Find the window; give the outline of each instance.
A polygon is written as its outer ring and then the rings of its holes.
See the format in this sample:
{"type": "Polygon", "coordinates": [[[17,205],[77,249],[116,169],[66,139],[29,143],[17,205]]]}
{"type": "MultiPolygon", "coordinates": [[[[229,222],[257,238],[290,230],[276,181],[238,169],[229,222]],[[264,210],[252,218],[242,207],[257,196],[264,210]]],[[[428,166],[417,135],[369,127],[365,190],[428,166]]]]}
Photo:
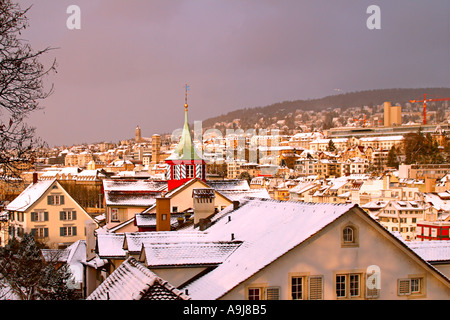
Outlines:
{"type": "Polygon", "coordinates": [[[47,204],[50,205],[63,205],[64,203],[64,195],[49,195],[47,198],[47,204]]]}
{"type": "Polygon", "coordinates": [[[357,273],[352,273],[348,274],[336,274],[336,294],[337,298],[356,298],[361,296],[361,274],[357,273]]]}
{"type": "Polygon", "coordinates": [[[347,297],[346,296],[346,275],[337,275],[336,278],[336,292],[337,298],[347,297]]]}
{"type": "Polygon", "coordinates": [[[303,277],[292,277],[291,280],[291,287],[292,299],[295,300],[302,300],[303,298],[303,277]]]}
{"type": "Polygon", "coordinates": [[[60,214],[60,220],[64,221],[71,220],[76,220],[76,211],[61,211],[60,214]]]}
{"type": "Polygon", "coordinates": [[[341,230],[342,234],[341,235],[341,243],[342,247],[354,247],[358,246],[358,230],[355,226],[351,225],[346,225],[348,226],[344,226],[341,230]]]}
{"type": "Polygon", "coordinates": [[[115,208],[111,208],[111,221],[119,221],[119,209],[115,208]]]}
{"type": "Polygon", "coordinates": [[[398,294],[399,296],[406,295],[420,295],[424,293],[424,278],[422,277],[410,277],[412,278],[398,279],[398,294]]]}
{"type": "Polygon", "coordinates": [[[343,233],[343,239],[344,243],[353,243],[354,241],[354,232],[353,228],[349,227],[345,227],[343,233]]]}
{"type": "Polygon", "coordinates": [[[280,300],[280,288],[278,287],[269,287],[265,289],[266,300],[280,300]]]}
{"type": "Polygon", "coordinates": [[[349,279],[350,283],[350,295],[351,297],[355,297],[360,295],[360,275],[358,274],[351,274],[349,279]]]}
{"type": "Polygon", "coordinates": [[[42,239],[48,237],[48,228],[42,227],[37,228],[31,229],[31,234],[37,239],[42,239]]]}
{"type": "Polygon", "coordinates": [[[249,288],[248,291],[248,300],[261,300],[261,293],[262,289],[260,288],[249,288]]]}
{"type": "Polygon", "coordinates": [[[309,300],[322,300],[323,298],[323,277],[321,276],[311,276],[309,279],[309,300]]]}
{"type": "Polygon", "coordinates": [[[31,221],[34,222],[40,222],[49,221],[48,212],[45,212],[41,211],[39,212],[32,212],[31,215],[31,221]]]}
{"type": "Polygon", "coordinates": [[[65,236],[63,237],[70,236],[76,236],[77,234],[77,229],[76,227],[68,226],[66,227],[61,227],[60,230],[60,236],[65,236]]]}
{"type": "Polygon", "coordinates": [[[194,178],[194,165],[186,165],[186,177],[189,178],[194,178]]]}

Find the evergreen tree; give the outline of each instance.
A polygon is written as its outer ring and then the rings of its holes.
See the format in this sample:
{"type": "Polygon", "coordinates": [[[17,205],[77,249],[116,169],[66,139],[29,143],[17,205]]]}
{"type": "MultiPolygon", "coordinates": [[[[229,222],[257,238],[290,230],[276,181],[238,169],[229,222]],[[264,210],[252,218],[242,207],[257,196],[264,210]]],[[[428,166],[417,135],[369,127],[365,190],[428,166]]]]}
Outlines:
{"type": "Polygon", "coordinates": [[[21,240],[12,239],[9,244],[0,250],[0,268],[1,284],[4,294],[11,294],[19,300],[59,300],[74,299],[78,298],[76,291],[68,287],[68,282],[72,276],[67,265],[59,266],[60,264],[56,258],[45,261],[40,250],[45,246],[42,243],[35,241],[34,236],[30,234],[24,234],[21,240]]]}
{"type": "Polygon", "coordinates": [[[332,139],[330,139],[328,144],[327,151],[334,152],[336,151],[336,148],[334,143],[332,139]]]}
{"type": "Polygon", "coordinates": [[[398,168],[399,164],[399,162],[397,156],[397,149],[394,145],[390,150],[388,154],[387,161],[387,167],[391,167],[398,168]]]}

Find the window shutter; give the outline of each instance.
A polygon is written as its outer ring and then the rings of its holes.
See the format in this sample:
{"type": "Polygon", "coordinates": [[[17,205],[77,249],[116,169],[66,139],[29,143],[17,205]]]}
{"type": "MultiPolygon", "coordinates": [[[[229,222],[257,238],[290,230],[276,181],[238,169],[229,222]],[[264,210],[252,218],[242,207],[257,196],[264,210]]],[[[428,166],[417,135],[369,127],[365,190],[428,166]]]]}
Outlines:
{"type": "Polygon", "coordinates": [[[48,205],[53,205],[54,203],[54,197],[52,196],[47,196],[47,201],[48,205]]]}
{"type": "Polygon", "coordinates": [[[31,222],[32,222],[36,221],[35,214],[36,213],[32,212],[30,214],[31,222]]]}
{"type": "Polygon", "coordinates": [[[278,287],[268,287],[265,292],[266,296],[266,300],[280,300],[280,288],[278,287]]]}
{"type": "Polygon", "coordinates": [[[371,279],[369,279],[371,275],[372,274],[366,274],[366,298],[373,298],[371,299],[379,298],[380,293],[380,289],[375,288],[371,288],[371,286],[369,286],[369,281],[370,283],[371,279]]]}
{"type": "Polygon", "coordinates": [[[175,165],[174,168],[174,179],[176,180],[180,180],[180,165],[175,165]]]}
{"type": "Polygon", "coordinates": [[[76,220],[77,218],[77,216],[76,211],[72,211],[72,220],[76,220]]]}
{"type": "Polygon", "coordinates": [[[171,180],[171,170],[172,166],[170,165],[167,166],[166,180],[171,180]]]}
{"type": "Polygon", "coordinates": [[[185,179],[186,177],[186,165],[181,165],[181,179],[185,179]]]}
{"type": "Polygon", "coordinates": [[[48,237],[48,228],[44,228],[44,237],[48,237]]]}
{"type": "Polygon", "coordinates": [[[30,233],[33,237],[35,237],[36,231],[36,229],[32,229],[31,228],[30,233]]]}
{"type": "Polygon", "coordinates": [[[64,211],[60,211],[60,220],[63,221],[64,219],[64,214],[65,212],[64,211]]]}
{"type": "Polygon", "coordinates": [[[60,227],[60,236],[64,236],[64,227],[60,227]]]}
{"type": "Polygon", "coordinates": [[[60,205],[64,205],[64,195],[61,195],[60,198],[60,205]]]}
{"type": "Polygon", "coordinates": [[[201,164],[197,164],[195,168],[196,172],[195,173],[196,178],[201,179],[202,177],[202,166],[201,164]]]}
{"type": "Polygon", "coordinates": [[[49,221],[49,217],[48,212],[44,212],[44,221],[49,221]]]}
{"type": "Polygon", "coordinates": [[[399,296],[404,295],[410,295],[411,293],[411,283],[410,279],[398,279],[398,294],[399,296]]]}
{"type": "Polygon", "coordinates": [[[311,276],[309,279],[309,300],[323,300],[323,276],[311,276]]]}
{"type": "Polygon", "coordinates": [[[76,236],[77,234],[77,227],[73,227],[72,230],[72,236],[76,236]]]}

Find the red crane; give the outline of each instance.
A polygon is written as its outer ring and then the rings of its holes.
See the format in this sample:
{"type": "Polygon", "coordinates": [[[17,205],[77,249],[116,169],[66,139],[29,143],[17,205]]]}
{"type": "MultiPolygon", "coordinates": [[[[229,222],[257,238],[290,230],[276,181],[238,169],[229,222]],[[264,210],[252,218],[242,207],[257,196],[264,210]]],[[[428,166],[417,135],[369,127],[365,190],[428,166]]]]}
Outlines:
{"type": "Polygon", "coordinates": [[[450,101],[450,98],[432,99],[428,99],[426,98],[426,94],[424,94],[424,99],[422,100],[411,100],[408,102],[412,103],[416,103],[423,102],[423,124],[426,125],[426,110],[427,102],[438,101],[450,101]]]}

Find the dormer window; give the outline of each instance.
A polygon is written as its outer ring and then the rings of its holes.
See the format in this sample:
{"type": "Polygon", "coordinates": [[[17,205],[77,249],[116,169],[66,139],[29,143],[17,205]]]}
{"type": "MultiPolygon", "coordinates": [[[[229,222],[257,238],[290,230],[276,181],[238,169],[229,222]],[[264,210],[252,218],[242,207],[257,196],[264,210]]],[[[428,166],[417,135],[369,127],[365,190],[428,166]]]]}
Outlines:
{"type": "Polygon", "coordinates": [[[348,224],[350,225],[345,225],[341,230],[341,246],[344,247],[355,247],[359,246],[359,234],[358,229],[356,226],[352,225],[348,224]]]}

